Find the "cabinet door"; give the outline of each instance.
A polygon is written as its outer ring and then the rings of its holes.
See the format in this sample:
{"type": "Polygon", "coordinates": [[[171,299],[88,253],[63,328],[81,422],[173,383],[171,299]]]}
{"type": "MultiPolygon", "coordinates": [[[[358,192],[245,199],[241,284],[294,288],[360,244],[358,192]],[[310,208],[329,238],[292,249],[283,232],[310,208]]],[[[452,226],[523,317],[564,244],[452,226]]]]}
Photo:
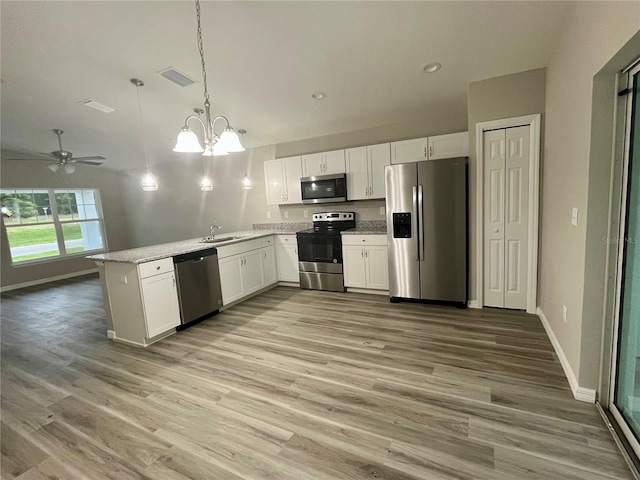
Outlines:
{"type": "Polygon", "coordinates": [[[305,155],[301,156],[303,176],[304,177],[323,175],[324,174],[325,164],[324,159],[322,153],[318,153],[314,154],[305,155]]]}
{"type": "Polygon", "coordinates": [[[261,250],[262,274],[265,286],[270,285],[277,282],[276,260],[275,257],[275,246],[270,246],[262,249],[261,250]]]}
{"type": "Polygon", "coordinates": [[[223,301],[223,305],[229,304],[243,297],[243,287],[241,271],[241,255],[233,255],[219,260],[219,268],[223,301]]]}
{"type": "Polygon", "coordinates": [[[343,247],[344,286],[351,287],[366,288],[365,260],[364,253],[366,248],[362,246],[355,246],[347,245],[343,247]]]}
{"type": "Polygon", "coordinates": [[[367,146],[369,179],[369,194],[368,198],[373,199],[385,199],[385,166],[390,165],[390,143],[367,146]]]}
{"type": "Polygon", "coordinates": [[[293,204],[298,204],[302,203],[300,178],[303,176],[302,171],[302,164],[300,156],[296,156],[282,159],[283,163],[285,184],[286,184],[285,199],[284,203],[293,204]]]}
{"type": "Polygon", "coordinates": [[[323,153],[324,167],[324,174],[337,174],[346,172],[345,167],[345,150],[337,150],[323,153]]]}
{"type": "Polygon", "coordinates": [[[174,271],[141,279],[142,294],[146,325],[146,330],[147,338],[151,338],[174,328],[180,324],[180,316],[177,292],[174,271]]]}
{"type": "Polygon", "coordinates": [[[274,205],[284,203],[285,199],[285,192],[286,186],[283,171],[283,162],[281,158],[264,162],[265,179],[265,183],[267,199],[267,204],[274,205]]]}
{"type": "MultiPolygon", "coordinates": [[[[367,199],[369,194],[368,166],[367,153],[367,147],[359,147],[345,150],[347,181],[347,190],[348,200],[354,200],[367,199]]],[[[384,194],[384,173],[383,171],[382,181],[383,192],[384,194]]]]}
{"type": "Polygon", "coordinates": [[[389,290],[388,261],[387,246],[367,246],[365,249],[366,271],[366,282],[367,288],[376,289],[389,290]]]}
{"type": "Polygon", "coordinates": [[[279,281],[299,283],[299,275],[298,260],[297,247],[296,243],[291,245],[278,245],[277,248],[278,276],[279,281]]]}
{"type": "Polygon", "coordinates": [[[241,255],[241,273],[243,289],[243,295],[248,295],[260,289],[264,286],[264,282],[262,274],[262,259],[261,261],[262,248],[245,253],[241,255]]]}
{"type": "Polygon", "coordinates": [[[428,158],[428,138],[421,138],[395,142],[391,142],[391,163],[393,164],[415,162],[425,160],[428,158]]]}
{"type": "Polygon", "coordinates": [[[468,155],[468,132],[461,132],[452,134],[429,137],[429,159],[434,160],[444,158],[463,157],[468,155]]]}

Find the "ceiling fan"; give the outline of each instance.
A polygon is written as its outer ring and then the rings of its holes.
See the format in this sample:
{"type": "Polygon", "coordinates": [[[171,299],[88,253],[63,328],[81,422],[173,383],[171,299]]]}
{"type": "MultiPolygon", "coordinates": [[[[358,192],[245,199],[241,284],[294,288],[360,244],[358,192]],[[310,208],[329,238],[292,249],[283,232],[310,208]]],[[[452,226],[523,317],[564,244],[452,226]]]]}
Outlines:
{"type": "Polygon", "coordinates": [[[61,140],[61,136],[64,132],[59,129],[53,129],[53,132],[57,135],[58,139],[59,150],[51,152],[50,154],[42,153],[50,158],[31,158],[9,159],[12,160],[49,160],[55,162],[47,166],[52,172],[56,172],[61,165],[67,174],[72,174],[76,168],[74,163],[97,166],[103,164],[94,160],[105,160],[105,157],[101,156],[96,156],[74,157],[72,153],[63,149],[61,140]]]}

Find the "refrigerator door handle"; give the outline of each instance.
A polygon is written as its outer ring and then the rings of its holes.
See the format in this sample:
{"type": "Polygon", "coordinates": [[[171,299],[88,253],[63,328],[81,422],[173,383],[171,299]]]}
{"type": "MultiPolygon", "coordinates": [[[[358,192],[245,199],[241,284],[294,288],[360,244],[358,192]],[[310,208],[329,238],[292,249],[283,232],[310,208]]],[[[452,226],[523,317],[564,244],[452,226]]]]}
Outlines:
{"type": "Polygon", "coordinates": [[[415,233],[420,231],[421,226],[419,222],[418,215],[419,208],[418,191],[418,186],[414,185],[413,188],[413,209],[412,220],[413,238],[417,240],[417,256],[416,261],[420,261],[420,240],[419,236],[415,233]]]}
{"type": "Polygon", "coordinates": [[[423,205],[423,186],[418,184],[417,189],[417,193],[418,225],[418,238],[419,246],[418,244],[419,260],[424,262],[424,228],[423,205]]]}

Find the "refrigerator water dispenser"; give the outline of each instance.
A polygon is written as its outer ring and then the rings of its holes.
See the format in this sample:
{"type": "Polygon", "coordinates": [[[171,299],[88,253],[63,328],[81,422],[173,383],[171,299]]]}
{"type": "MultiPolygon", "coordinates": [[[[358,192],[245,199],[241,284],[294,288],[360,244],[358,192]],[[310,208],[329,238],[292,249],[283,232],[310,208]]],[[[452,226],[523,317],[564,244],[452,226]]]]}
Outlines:
{"type": "Polygon", "coordinates": [[[411,213],[408,212],[398,213],[393,212],[393,238],[412,238],[411,225],[411,213]]]}

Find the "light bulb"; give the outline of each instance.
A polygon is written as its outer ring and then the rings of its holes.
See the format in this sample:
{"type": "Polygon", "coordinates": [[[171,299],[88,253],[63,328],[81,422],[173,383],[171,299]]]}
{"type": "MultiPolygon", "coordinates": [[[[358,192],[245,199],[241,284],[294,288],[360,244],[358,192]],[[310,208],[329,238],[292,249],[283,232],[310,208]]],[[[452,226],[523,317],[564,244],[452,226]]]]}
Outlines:
{"type": "Polygon", "coordinates": [[[213,185],[211,180],[207,175],[203,175],[200,181],[200,189],[203,191],[210,191],[213,189],[213,185]]]}
{"type": "Polygon", "coordinates": [[[250,178],[245,174],[245,175],[242,181],[242,189],[247,190],[249,190],[253,188],[252,182],[250,178]]]}
{"type": "Polygon", "coordinates": [[[64,169],[65,173],[70,174],[74,173],[76,169],[75,165],[69,164],[68,163],[64,165],[64,169]]]}
{"type": "Polygon", "coordinates": [[[147,171],[143,178],[141,183],[143,191],[156,191],[158,190],[158,186],[156,181],[150,171],[147,171]]]}

